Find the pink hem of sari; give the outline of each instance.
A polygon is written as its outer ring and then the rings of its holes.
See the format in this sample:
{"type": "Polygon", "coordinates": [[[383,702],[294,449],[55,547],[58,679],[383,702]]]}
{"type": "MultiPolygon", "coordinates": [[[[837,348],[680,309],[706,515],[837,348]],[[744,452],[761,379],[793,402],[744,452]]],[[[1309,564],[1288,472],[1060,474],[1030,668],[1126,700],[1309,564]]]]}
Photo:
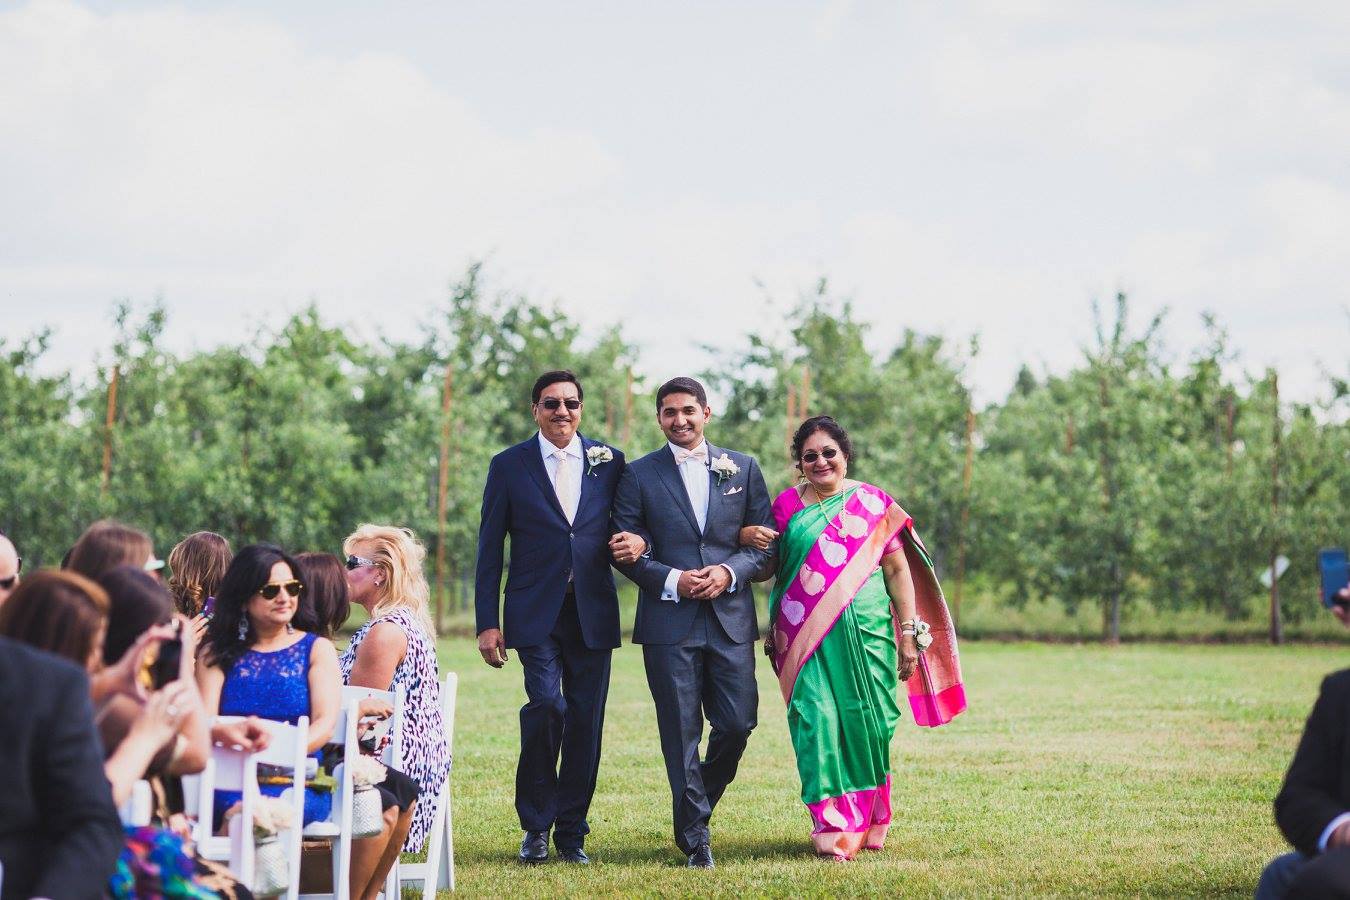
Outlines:
{"type": "Polygon", "coordinates": [[[814,823],[812,841],[817,854],[852,859],[863,848],[877,850],[882,848],[891,820],[891,777],[888,773],[884,783],[875,788],[860,790],[806,804],[814,823]]]}

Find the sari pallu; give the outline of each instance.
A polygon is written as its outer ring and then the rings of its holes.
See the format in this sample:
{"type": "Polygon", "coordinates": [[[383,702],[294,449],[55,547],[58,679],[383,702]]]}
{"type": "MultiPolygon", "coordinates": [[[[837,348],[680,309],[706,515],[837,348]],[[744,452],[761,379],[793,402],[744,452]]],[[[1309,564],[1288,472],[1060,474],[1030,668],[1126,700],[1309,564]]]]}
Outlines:
{"type": "Polygon", "coordinates": [[[905,551],[914,585],[917,615],[931,625],[933,640],[906,687],[916,724],[941,726],[965,708],[954,631],[926,550],[915,534],[910,517],[884,492],[864,483],[815,505],[804,506],[795,488],[781,494],[773,507],[780,533],[778,575],[770,605],[775,653],[773,660],[785,702],[802,785],[802,798],[814,818],[813,840],[818,852],[851,858],[860,848],[880,849],[890,821],[889,743],[901,713],[897,699],[896,630],[880,565],[883,553],[905,551]]]}

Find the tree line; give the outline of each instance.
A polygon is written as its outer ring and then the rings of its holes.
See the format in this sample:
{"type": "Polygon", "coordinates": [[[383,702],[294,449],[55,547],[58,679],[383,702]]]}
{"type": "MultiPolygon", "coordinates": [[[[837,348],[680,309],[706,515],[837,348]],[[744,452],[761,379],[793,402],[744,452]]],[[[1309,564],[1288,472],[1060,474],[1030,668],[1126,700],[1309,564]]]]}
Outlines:
{"type": "MultiPolygon", "coordinates": [[[[1280,555],[1293,563],[1268,598],[1273,640],[1284,621],[1312,614],[1317,590],[1316,550],[1346,543],[1350,486],[1350,383],[1329,372],[1321,399],[1296,403],[1280,397],[1277,371],[1234,374],[1232,349],[1219,321],[1206,319],[1206,341],[1178,362],[1163,352],[1164,316],[1132,328],[1124,295],[1093,311],[1096,330],[1073,369],[1059,374],[1021,369],[1004,399],[975,408],[966,372],[979,344],[905,330],[885,341],[822,281],[790,310],[776,310],[782,333],[746,335],[740,346],[715,351],[702,377],[721,402],[709,434],[716,442],[757,455],[774,493],[794,481],[787,450],[791,430],[806,415],[832,414],[849,430],[858,454],[850,472],[889,491],[916,519],[957,609],[969,583],[1013,606],[1048,596],[1073,611],[1085,603],[1101,609],[1103,638],[1118,638],[1121,616],[1141,596],[1160,609],[1202,608],[1239,619],[1266,593],[1256,576],[1280,555]]],[[[640,351],[617,324],[595,333],[561,311],[519,295],[491,293],[473,265],[414,339],[358,342],[312,307],[240,344],[180,355],[164,348],[165,310],[117,306],[111,340],[92,378],[44,371],[50,331],[0,343],[0,530],[15,537],[28,566],[55,565],[87,523],[116,516],[152,533],[162,553],[183,534],[209,528],[240,544],[267,539],[293,548],[332,549],[362,520],[406,524],[426,540],[434,561],[439,619],[469,606],[481,488],[491,454],[530,435],[529,388],[539,371],[571,367],[585,384],[584,432],[635,454],[659,446],[651,381],[635,373],[640,351]]]]}

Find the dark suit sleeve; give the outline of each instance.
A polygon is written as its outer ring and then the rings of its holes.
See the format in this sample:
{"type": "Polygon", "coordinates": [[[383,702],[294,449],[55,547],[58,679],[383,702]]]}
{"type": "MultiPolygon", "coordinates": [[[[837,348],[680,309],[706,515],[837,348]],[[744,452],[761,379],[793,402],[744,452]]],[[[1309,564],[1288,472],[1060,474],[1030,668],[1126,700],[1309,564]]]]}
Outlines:
{"type": "MultiPolygon", "coordinates": [[[[641,535],[650,543],[646,526],[641,490],[636,474],[632,466],[627,466],[623,472],[616,493],[612,511],[613,523],[617,531],[626,531],[641,535]]],[[[615,568],[649,594],[659,596],[662,592],[671,566],[663,564],[647,556],[642,556],[635,563],[624,565],[615,563],[615,568]]]]}
{"type": "MultiPolygon", "coordinates": [[[[755,459],[750,457],[747,478],[747,496],[746,516],[741,527],[749,525],[764,525],[772,528],[771,503],[765,481],[755,459]]],[[[773,557],[773,552],[749,546],[743,546],[722,562],[733,570],[736,576],[737,592],[745,588],[773,557]]]]}
{"type": "Polygon", "coordinates": [[[1348,810],[1341,794],[1341,781],[1344,764],[1347,721],[1347,705],[1350,701],[1350,669],[1327,677],[1324,681],[1281,789],[1274,802],[1276,823],[1292,846],[1305,855],[1315,855],[1318,851],[1317,844],[1322,832],[1333,819],[1348,810]]]}
{"type": "Polygon", "coordinates": [[[504,543],[509,527],[509,500],[507,495],[501,453],[490,462],[485,484],[480,519],[476,566],[475,590],[476,632],[500,627],[500,590],[503,567],[504,543]]]}
{"type": "Polygon", "coordinates": [[[45,859],[45,865],[31,889],[33,896],[60,898],[102,897],[123,844],[123,832],[104,771],[101,748],[95,731],[87,681],[79,672],[52,672],[49,677],[58,679],[47,727],[41,731],[46,747],[36,755],[37,796],[44,813],[46,830],[52,842],[45,859]]]}

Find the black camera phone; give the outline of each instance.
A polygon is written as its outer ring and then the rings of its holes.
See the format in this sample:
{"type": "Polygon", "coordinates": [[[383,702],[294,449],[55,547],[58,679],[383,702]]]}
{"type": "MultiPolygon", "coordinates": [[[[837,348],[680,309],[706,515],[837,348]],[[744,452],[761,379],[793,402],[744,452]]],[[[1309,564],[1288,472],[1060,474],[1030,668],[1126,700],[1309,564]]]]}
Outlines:
{"type": "Polygon", "coordinates": [[[181,621],[175,620],[172,624],[174,636],[159,642],[157,646],[157,651],[148,671],[150,686],[153,690],[157,690],[180,677],[183,644],[181,634],[181,621]]]}

